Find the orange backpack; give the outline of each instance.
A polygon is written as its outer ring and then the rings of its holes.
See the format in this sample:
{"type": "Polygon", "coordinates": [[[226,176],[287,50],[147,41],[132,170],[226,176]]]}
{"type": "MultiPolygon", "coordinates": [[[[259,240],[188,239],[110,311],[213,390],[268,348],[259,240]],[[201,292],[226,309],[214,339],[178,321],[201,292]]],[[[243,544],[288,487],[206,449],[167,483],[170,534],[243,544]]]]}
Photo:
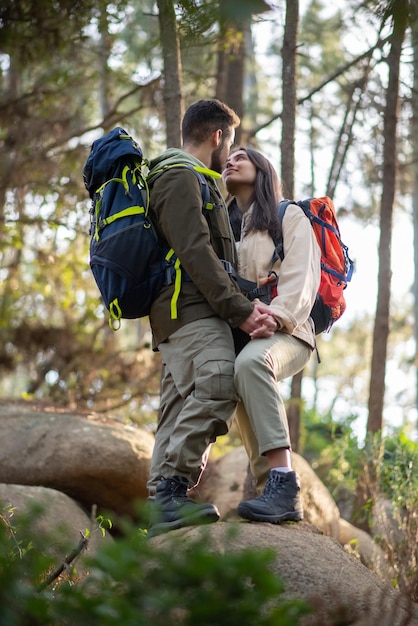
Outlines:
{"type": "MultiPolygon", "coordinates": [[[[310,221],[321,250],[321,280],[315,304],[311,312],[311,316],[315,324],[316,334],[329,330],[335,321],[341,317],[347,307],[343,291],[352,277],[354,265],[348,254],[348,247],[342,243],[334,205],[332,199],[326,196],[319,198],[310,198],[299,201],[282,200],[279,206],[279,219],[281,224],[288,204],[296,204],[301,208],[310,221]]],[[[283,260],[284,256],[283,241],[275,241],[276,249],[275,254],[283,260]]]]}

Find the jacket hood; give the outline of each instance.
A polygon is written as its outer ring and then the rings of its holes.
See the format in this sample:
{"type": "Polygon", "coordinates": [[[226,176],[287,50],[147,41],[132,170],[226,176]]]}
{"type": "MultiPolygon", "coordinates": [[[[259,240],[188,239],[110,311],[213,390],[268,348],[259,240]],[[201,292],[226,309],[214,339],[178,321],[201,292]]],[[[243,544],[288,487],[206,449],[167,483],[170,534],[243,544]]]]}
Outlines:
{"type": "Polygon", "coordinates": [[[199,160],[186,151],[176,148],[169,148],[164,152],[160,155],[154,159],[150,161],[150,165],[149,169],[150,175],[155,169],[159,169],[168,165],[179,163],[189,163],[196,166],[200,167],[205,168],[204,164],[199,160]]]}
{"type": "Polygon", "coordinates": [[[221,178],[221,174],[208,168],[198,159],[189,153],[183,150],[175,148],[170,148],[158,157],[151,161],[149,166],[148,181],[152,180],[155,175],[168,167],[181,164],[186,164],[193,167],[197,171],[205,176],[216,180],[221,178]]]}

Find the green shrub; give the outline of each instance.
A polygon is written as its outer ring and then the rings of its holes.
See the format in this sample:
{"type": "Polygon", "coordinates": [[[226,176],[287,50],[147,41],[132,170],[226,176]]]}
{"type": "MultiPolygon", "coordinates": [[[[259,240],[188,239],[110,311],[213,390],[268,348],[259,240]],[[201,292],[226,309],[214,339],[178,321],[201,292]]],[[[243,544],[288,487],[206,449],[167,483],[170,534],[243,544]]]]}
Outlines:
{"type": "Polygon", "coordinates": [[[341,437],[336,437],[311,464],[331,493],[342,511],[346,501],[351,500],[347,509],[351,512],[346,518],[357,526],[367,517],[367,527],[384,552],[388,567],[393,574],[393,585],[415,602],[418,598],[418,444],[408,439],[402,431],[385,438],[380,433],[368,435],[365,443],[360,445],[357,438],[349,430],[341,437]],[[359,502],[363,502],[362,509],[359,508],[359,502]]]}
{"type": "Polygon", "coordinates": [[[7,524],[0,524],[0,595],[1,607],[0,624],[6,626],[117,626],[171,626],[177,624],[186,626],[298,626],[300,616],[308,612],[308,607],[303,601],[295,600],[288,601],[281,597],[284,587],[283,582],[270,570],[275,551],[262,549],[220,554],[211,550],[208,536],[203,534],[201,539],[189,542],[179,540],[178,536],[168,536],[164,543],[165,547],[156,547],[155,542],[146,539],[145,533],[124,522],[122,534],[113,541],[103,542],[94,556],[83,555],[83,568],[88,567],[88,574],[75,583],[73,576],[66,574],[47,587],[42,584],[52,567],[52,563],[32,548],[16,552],[13,548],[14,540],[7,524]]]}

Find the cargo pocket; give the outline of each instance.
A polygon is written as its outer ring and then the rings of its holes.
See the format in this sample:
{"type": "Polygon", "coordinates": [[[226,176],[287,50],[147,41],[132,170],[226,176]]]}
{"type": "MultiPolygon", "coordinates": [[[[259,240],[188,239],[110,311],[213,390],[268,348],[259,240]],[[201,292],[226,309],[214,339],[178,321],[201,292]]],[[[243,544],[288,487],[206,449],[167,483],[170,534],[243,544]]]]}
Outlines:
{"type": "Polygon", "coordinates": [[[205,349],[203,355],[196,355],[194,362],[196,374],[195,387],[195,397],[198,399],[211,399],[215,401],[226,401],[237,402],[239,398],[236,391],[234,383],[234,362],[232,361],[219,358],[219,350],[212,350],[205,349]]]}

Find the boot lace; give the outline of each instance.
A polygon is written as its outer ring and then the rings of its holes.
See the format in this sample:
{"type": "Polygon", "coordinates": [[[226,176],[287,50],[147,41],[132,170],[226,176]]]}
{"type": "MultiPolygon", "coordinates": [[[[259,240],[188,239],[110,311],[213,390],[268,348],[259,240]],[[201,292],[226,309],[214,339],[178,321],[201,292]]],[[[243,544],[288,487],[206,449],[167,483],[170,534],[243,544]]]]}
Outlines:
{"type": "Polygon", "coordinates": [[[265,485],[263,492],[259,497],[260,500],[267,501],[272,499],[276,497],[278,492],[281,488],[285,477],[281,474],[276,471],[275,472],[271,472],[265,485]]]}

